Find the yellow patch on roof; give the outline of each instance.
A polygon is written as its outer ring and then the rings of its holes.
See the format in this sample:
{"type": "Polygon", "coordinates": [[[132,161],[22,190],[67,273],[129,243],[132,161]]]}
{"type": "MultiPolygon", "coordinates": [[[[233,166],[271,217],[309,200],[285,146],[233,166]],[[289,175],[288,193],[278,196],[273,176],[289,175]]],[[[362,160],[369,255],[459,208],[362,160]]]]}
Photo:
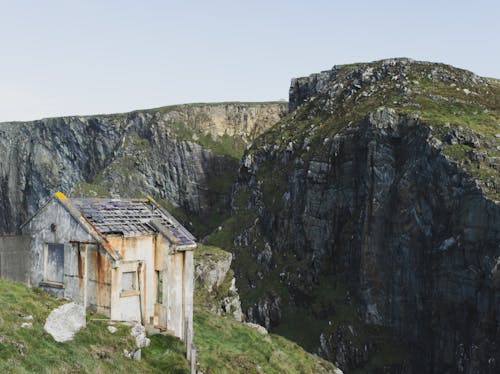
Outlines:
{"type": "Polygon", "coordinates": [[[59,198],[58,199],[63,201],[68,200],[67,196],[63,193],[59,191],[55,193],[55,197],[59,198]]]}

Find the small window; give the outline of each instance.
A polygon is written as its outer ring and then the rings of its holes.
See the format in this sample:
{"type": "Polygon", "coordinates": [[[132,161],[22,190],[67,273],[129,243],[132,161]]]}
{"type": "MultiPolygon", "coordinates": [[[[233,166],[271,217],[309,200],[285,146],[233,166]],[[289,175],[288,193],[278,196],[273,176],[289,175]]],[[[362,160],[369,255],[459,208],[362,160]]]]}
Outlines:
{"type": "Polygon", "coordinates": [[[162,272],[158,271],[156,271],[157,289],[157,302],[158,304],[162,304],[163,302],[163,281],[162,272]]]}
{"type": "Polygon", "coordinates": [[[55,244],[51,243],[47,245],[47,252],[45,268],[45,281],[53,282],[62,284],[64,281],[64,244],[55,244]]]}
{"type": "Polygon", "coordinates": [[[137,289],[136,280],[137,279],[136,272],[123,272],[122,275],[122,291],[134,291],[137,289]]]}

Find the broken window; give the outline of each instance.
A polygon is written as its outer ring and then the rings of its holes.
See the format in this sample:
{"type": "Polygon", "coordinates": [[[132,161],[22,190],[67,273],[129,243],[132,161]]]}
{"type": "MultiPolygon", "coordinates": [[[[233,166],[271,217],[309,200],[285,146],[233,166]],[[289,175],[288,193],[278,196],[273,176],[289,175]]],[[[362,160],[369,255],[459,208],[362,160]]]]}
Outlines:
{"type": "Polygon", "coordinates": [[[157,302],[158,304],[162,304],[163,302],[163,281],[162,272],[160,271],[156,271],[157,289],[157,302]]]}
{"type": "Polygon", "coordinates": [[[123,272],[122,275],[122,291],[133,291],[137,289],[136,278],[137,280],[136,272],[134,271],[132,272],[123,272]]]}
{"type": "Polygon", "coordinates": [[[47,246],[45,273],[45,280],[50,282],[63,283],[64,281],[64,244],[60,244],[49,243],[47,246]]]}

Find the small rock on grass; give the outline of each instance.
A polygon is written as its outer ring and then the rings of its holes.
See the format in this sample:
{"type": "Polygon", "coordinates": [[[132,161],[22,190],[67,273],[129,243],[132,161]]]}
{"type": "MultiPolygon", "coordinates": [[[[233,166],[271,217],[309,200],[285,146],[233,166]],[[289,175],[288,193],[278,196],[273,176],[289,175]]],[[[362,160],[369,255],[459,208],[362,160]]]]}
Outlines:
{"type": "Polygon", "coordinates": [[[110,333],[113,334],[117,331],[117,328],[113,326],[108,326],[107,328],[110,333]]]}
{"type": "Polygon", "coordinates": [[[138,348],[149,347],[151,342],[149,338],[146,337],[146,331],[144,326],[143,326],[139,323],[138,323],[132,327],[131,331],[131,335],[135,338],[136,342],[138,348]]]}
{"type": "Polygon", "coordinates": [[[247,322],[246,325],[254,329],[258,332],[263,335],[267,335],[268,333],[267,329],[264,327],[260,325],[253,323],[247,322]]]}

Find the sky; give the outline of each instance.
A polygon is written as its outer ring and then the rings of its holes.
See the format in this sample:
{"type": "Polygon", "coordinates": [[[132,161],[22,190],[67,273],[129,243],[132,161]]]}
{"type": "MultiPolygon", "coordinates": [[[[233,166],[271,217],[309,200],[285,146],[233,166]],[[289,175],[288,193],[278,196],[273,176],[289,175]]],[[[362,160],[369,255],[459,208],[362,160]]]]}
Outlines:
{"type": "Polygon", "coordinates": [[[443,0],[396,1],[390,0],[365,1],[281,0],[226,1],[82,0],[0,0],[0,121],[18,121],[65,115],[113,113],[189,102],[262,101],[287,99],[290,79],[328,69],[337,64],[370,61],[392,57],[403,57],[447,63],[473,71],[480,75],[500,78],[500,0],[453,1],[443,0]]]}

